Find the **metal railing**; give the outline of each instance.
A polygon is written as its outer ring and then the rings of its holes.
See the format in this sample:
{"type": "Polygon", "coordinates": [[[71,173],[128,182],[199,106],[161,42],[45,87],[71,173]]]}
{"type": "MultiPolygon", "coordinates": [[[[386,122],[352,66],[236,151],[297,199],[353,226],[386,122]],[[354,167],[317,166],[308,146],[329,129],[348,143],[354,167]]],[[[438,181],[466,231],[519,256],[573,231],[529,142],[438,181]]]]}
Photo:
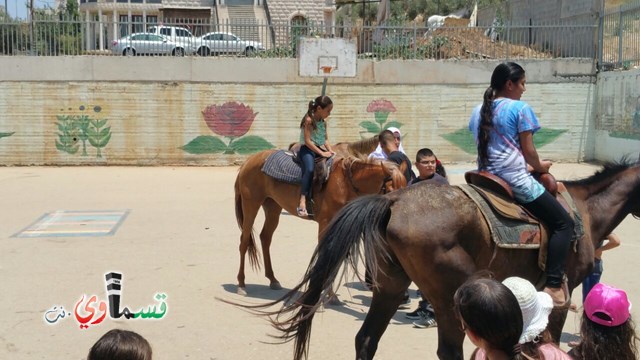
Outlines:
{"type": "Polygon", "coordinates": [[[640,66],[640,0],[637,0],[633,2],[605,12],[600,18],[598,43],[601,50],[598,58],[601,70],[621,69],[628,69],[636,66],[640,66]]]}
{"type": "MultiPolygon", "coordinates": [[[[496,27],[441,27],[433,29],[417,26],[388,25],[381,27],[373,25],[362,25],[345,27],[314,23],[292,25],[288,23],[228,22],[220,24],[178,22],[161,24],[99,21],[80,19],[36,19],[32,22],[0,22],[0,55],[25,55],[48,56],[73,55],[112,55],[133,54],[121,46],[129,40],[123,38],[133,33],[148,31],[153,26],[161,25],[167,27],[186,28],[194,37],[169,37],[165,43],[151,44],[148,53],[152,55],[218,55],[274,57],[295,57],[297,53],[296,44],[300,36],[357,38],[358,55],[363,58],[386,59],[527,59],[577,57],[594,59],[598,57],[598,36],[597,25],[507,25],[496,27]],[[224,32],[246,37],[241,45],[227,37],[212,48],[211,41],[201,36],[212,32],[224,32]],[[251,46],[257,51],[247,51],[251,46]],[[185,50],[176,52],[176,47],[185,50]]],[[[137,56],[144,51],[136,51],[137,56]]]]}

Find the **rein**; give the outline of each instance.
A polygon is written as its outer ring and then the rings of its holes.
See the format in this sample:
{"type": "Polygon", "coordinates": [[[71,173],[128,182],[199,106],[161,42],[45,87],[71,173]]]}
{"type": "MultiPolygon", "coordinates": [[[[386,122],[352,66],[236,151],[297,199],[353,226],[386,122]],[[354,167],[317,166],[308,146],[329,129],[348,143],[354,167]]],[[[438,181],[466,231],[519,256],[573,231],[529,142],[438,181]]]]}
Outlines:
{"type": "MultiPolygon", "coordinates": [[[[354,190],[357,196],[360,196],[362,193],[353,180],[353,175],[352,168],[353,162],[350,162],[348,167],[347,168],[347,177],[351,186],[354,190]]],[[[387,192],[387,188],[386,183],[391,180],[391,176],[387,175],[383,180],[383,181],[382,185],[378,194],[384,194],[387,192]]],[[[384,174],[384,167],[381,161],[380,165],[382,169],[382,170],[384,174]]]]}

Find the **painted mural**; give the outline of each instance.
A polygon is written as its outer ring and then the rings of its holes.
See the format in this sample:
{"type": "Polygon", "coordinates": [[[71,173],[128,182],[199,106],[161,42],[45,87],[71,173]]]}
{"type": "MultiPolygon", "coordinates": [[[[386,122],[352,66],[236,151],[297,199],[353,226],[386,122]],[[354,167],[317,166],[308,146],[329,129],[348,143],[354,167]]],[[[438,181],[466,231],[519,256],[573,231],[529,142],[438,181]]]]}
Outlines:
{"type": "Polygon", "coordinates": [[[95,158],[102,158],[102,149],[107,146],[111,138],[111,127],[107,125],[109,119],[103,118],[97,118],[102,110],[101,106],[95,106],[90,110],[95,114],[90,116],[83,112],[90,111],[83,104],[78,110],[84,114],[68,115],[56,115],[57,120],[55,124],[58,130],[57,137],[55,144],[58,151],[65,152],[72,155],[77,154],[81,149],[80,156],[84,157],[88,157],[87,145],[96,148],[95,158]]]}
{"type": "Polygon", "coordinates": [[[391,113],[396,112],[396,108],[391,101],[384,99],[378,99],[370,102],[367,107],[366,111],[374,114],[374,121],[366,120],[359,123],[361,127],[365,128],[367,133],[375,134],[378,135],[381,131],[390,127],[397,127],[399,130],[403,124],[395,120],[388,121],[389,116],[391,113]]]}
{"type": "MultiPolygon", "coordinates": [[[[477,146],[472,134],[468,127],[463,128],[447,134],[441,135],[443,138],[467,153],[473,155],[477,154],[477,146]]],[[[555,141],[558,137],[567,131],[567,129],[551,129],[541,128],[533,137],[535,148],[540,148],[555,141]]]]}
{"type": "Polygon", "coordinates": [[[212,132],[220,137],[208,135],[202,135],[195,138],[185,145],[180,148],[186,152],[192,154],[207,154],[212,153],[235,154],[250,154],[265,150],[274,148],[275,146],[260,136],[251,135],[245,136],[249,131],[258,113],[253,111],[251,107],[239,102],[227,102],[221,105],[209,105],[202,112],[205,123],[212,132]],[[227,140],[225,142],[221,137],[227,140]]]}
{"type": "Polygon", "coordinates": [[[631,139],[640,140],[640,96],[628,96],[627,101],[626,112],[619,119],[613,119],[611,128],[605,128],[605,130],[609,130],[609,136],[617,138],[631,139]]]}

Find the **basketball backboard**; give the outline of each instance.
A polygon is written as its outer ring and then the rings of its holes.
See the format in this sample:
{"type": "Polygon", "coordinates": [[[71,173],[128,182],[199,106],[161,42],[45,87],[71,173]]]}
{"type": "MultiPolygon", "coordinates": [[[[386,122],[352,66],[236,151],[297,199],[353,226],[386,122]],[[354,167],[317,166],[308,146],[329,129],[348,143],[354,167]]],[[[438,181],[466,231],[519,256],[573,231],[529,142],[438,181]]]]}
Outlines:
{"type": "Polygon", "coordinates": [[[356,77],[356,70],[357,49],[355,39],[329,38],[303,37],[299,39],[299,75],[310,77],[356,77]]]}

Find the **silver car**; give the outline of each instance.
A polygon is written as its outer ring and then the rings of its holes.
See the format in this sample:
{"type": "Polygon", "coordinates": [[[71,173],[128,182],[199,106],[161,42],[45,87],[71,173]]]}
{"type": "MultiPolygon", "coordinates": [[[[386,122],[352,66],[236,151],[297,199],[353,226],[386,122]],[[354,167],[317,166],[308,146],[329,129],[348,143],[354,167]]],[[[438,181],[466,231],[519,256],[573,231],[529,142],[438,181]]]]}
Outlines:
{"type": "Polygon", "coordinates": [[[224,32],[211,32],[195,39],[196,54],[203,56],[222,54],[243,54],[247,56],[251,56],[256,52],[265,50],[264,46],[259,42],[255,41],[245,41],[233,34],[224,32]]]}
{"type": "Polygon", "coordinates": [[[135,33],[112,42],[112,53],[116,55],[121,54],[125,56],[144,55],[165,55],[182,56],[193,53],[193,50],[189,44],[181,44],[173,41],[166,36],[149,33],[135,33]]]}

